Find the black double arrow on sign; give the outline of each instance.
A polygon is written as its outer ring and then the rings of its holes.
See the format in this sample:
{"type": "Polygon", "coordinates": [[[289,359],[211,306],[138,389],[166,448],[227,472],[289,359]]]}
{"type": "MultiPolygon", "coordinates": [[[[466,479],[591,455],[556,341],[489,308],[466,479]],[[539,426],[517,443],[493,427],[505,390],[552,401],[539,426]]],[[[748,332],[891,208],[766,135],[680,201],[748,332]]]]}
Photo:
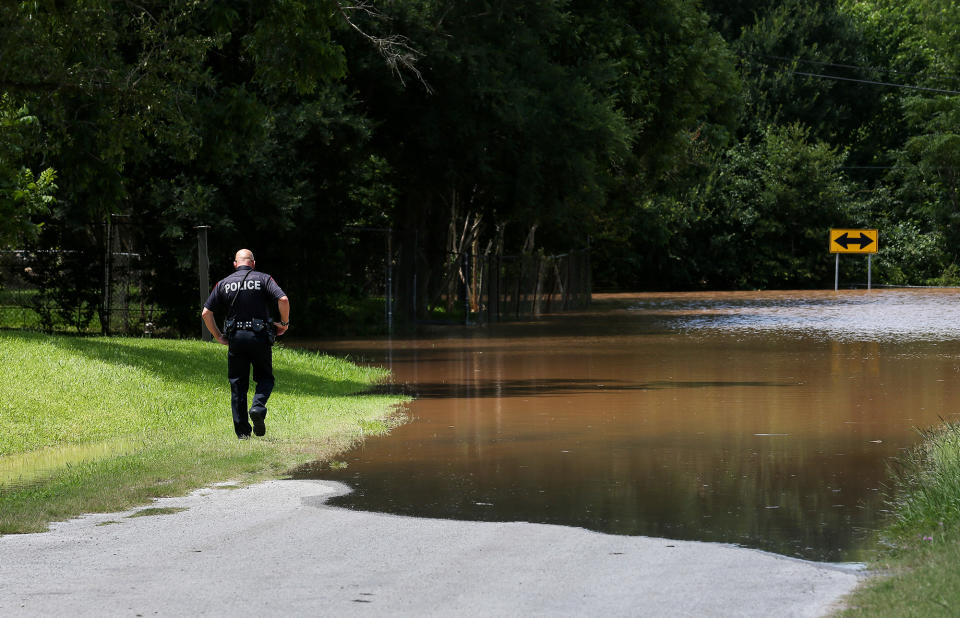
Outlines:
{"type": "Polygon", "coordinates": [[[857,237],[849,237],[846,232],[845,232],[832,241],[845,249],[848,249],[850,245],[858,245],[861,250],[867,247],[874,242],[873,239],[865,235],[861,235],[857,237]]]}

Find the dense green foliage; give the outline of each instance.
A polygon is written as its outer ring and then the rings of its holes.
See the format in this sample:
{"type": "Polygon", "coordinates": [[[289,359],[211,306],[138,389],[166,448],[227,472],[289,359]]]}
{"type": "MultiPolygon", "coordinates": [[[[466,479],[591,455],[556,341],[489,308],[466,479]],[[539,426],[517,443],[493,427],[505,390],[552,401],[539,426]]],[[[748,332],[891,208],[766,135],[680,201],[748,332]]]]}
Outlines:
{"type": "MultiPolygon", "coordinates": [[[[213,278],[226,274],[234,249],[250,246],[318,330],[336,330],[385,246],[382,230],[391,228],[400,319],[422,313],[438,288],[451,251],[564,251],[590,245],[597,286],[624,289],[826,287],[832,284],[832,260],[825,247],[829,227],[877,227],[881,238],[875,273],[881,284],[954,283],[960,260],[960,120],[957,42],[960,9],[946,0],[755,0],[733,4],[711,0],[522,0],[394,0],[390,2],[157,0],[139,2],[23,0],[0,6],[0,244],[63,250],[33,271],[46,304],[71,304],[77,322],[94,320],[104,275],[107,220],[146,266],[143,300],[161,308],[156,321],[185,333],[196,330],[196,225],[209,225],[213,278]]],[[[860,259],[844,264],[844,280],[860,280],[860,259]]]]}
{"type": "Polygon", "coordinates": [[[35,132],[30,130],[36,125],[36,117],[30,115],[26,106],[15,108],[7,95],[0,96],[0,219],[4,222],[0,229],[0,248],[35,239],[40,226],[33,220],[33,216],[46,213],[48,206],[53,200],[53,194],[57,188],[54,182],[56,174],[52,168],[48,168],[35,177],[34,172],[23,164],[21,159],[35,132]]]}
{"type": "Polygon", "coordinates": [[[49,521],[93,511],[121,510],[156,496],[178,494],[204,484],[227,479],[248,479],[284,473],[296,464],[326,458],[367,434],[386,431],[394,420],[398,397],[359,394],[386,375],[380,368],[362,368],[340,359],[282,348],[275,349],[276,389],[272,397],[266,437],[238,442],[234,434],[230,410],[230,386],[224,378],[226,349],[214,343],[136,338],[84,338],[10,332],[0,334],[0,401],[0,534],[43,529],[49,521]]]}

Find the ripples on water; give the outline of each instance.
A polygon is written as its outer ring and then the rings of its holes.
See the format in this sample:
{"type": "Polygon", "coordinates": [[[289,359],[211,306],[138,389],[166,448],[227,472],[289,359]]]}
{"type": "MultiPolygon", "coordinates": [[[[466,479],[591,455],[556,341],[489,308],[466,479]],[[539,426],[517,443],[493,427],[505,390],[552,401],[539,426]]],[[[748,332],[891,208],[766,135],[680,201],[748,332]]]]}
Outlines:
{"type": "Polygon", "coordinates": [[[668,327],[683,331],[777,332],[837,341],[914,341],[960,339],[960,296],[955,290],[905,291],[884,290],[834,293],[813,292],[803,295],[774,293],[760,298],[694,298],[686,301],[679,297],[643,301],[630,306],[633,311],[661,311],[677,316],[667,320],[668,327]]]}

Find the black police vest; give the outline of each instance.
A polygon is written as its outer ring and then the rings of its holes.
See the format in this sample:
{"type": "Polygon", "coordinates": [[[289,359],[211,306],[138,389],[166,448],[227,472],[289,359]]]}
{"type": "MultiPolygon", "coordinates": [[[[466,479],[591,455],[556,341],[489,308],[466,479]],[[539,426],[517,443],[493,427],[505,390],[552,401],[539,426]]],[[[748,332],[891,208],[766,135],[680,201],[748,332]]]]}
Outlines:
{"type": "Polygon", "coordinates": [[[270,275],[244,267],[241,267],[236,271],[216,284],[215,291],[217,305],[227,310],[227,316],[240,321],[245,321],[255,319],[269,320],[271,316],[271,308],[276,300],[285,295],[282,290],[270,275]]]}

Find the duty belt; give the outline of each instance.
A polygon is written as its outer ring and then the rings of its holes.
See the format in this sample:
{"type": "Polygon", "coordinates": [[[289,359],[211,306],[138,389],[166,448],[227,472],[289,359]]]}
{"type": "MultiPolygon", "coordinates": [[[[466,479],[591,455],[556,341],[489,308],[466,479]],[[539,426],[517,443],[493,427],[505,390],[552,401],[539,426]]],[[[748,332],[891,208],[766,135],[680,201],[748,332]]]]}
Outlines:
{"type": "MultiPolygon", "coordinates": [[[[254,328],[255,321],[238,321],[234,323],[234,327],[238,330],[253,330],[254,328]]],[[[256,322],[264,323],[261,321],[257,320],[256,322]]]]}

